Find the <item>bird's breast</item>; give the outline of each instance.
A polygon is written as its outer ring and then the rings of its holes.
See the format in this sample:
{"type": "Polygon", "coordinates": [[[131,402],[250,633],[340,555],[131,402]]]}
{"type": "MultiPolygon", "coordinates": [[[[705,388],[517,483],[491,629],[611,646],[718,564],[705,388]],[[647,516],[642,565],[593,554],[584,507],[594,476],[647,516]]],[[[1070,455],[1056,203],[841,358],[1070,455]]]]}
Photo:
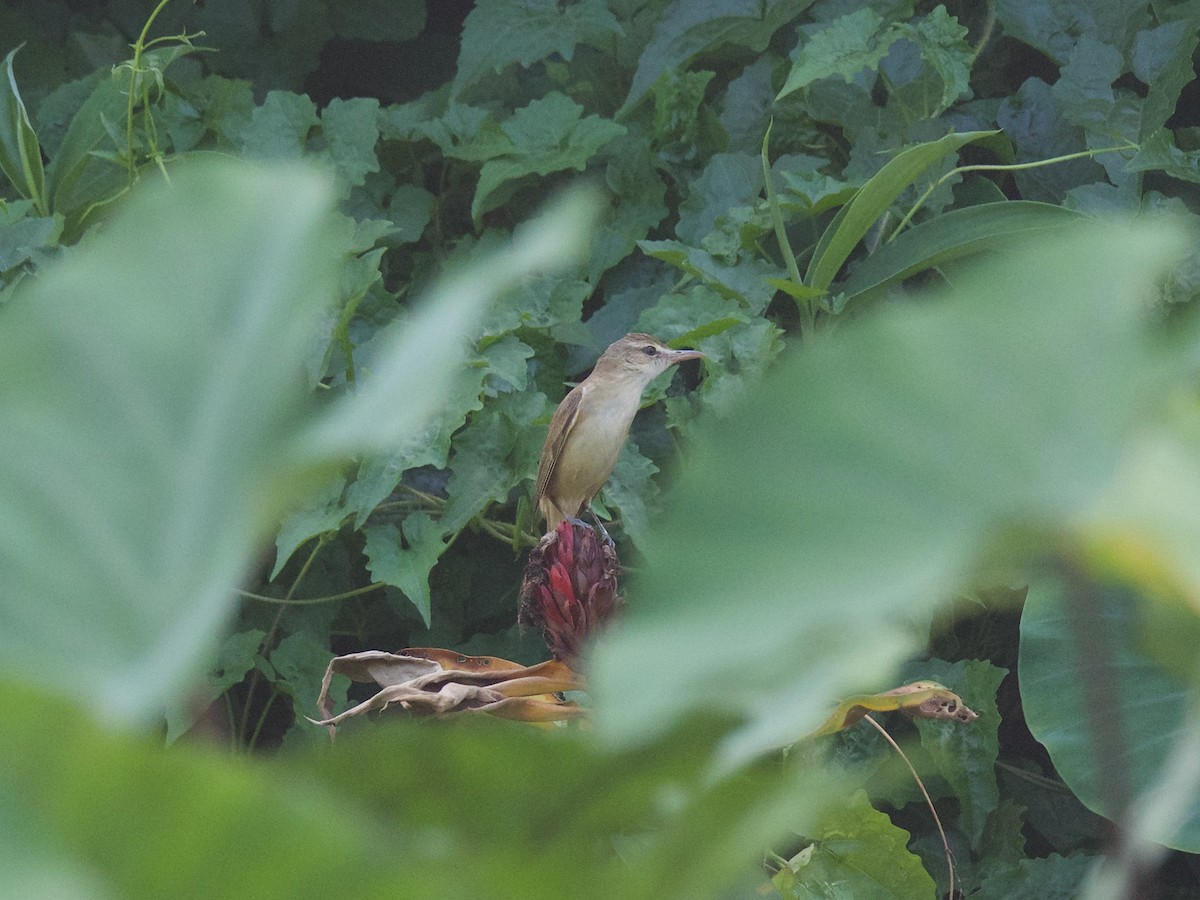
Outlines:
{"type": "Polygon", "coordinates": [[[611,474],[626,438],[638,406],[637,397],[631,402],[618,397],[607,397],[602,394],[585,394],[557,466],[554,480],[562,487],[575,487],[568,493],[595,494],[611,474]]]}

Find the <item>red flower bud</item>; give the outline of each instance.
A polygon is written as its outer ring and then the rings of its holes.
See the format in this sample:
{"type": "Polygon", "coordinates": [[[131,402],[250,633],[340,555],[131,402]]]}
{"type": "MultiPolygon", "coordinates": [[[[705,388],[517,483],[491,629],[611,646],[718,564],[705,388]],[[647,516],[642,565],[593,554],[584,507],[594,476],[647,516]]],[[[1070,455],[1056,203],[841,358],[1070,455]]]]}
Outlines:
{"type": "Polygon", "coordinates": [[[614,548],[598,538],[596,532],[587,526],[564,521],[552,532],[545,535],[531,553],[525,570],[520,596],[519,623],[540,628],[554,657],[569,663],[578,658],[587,640],[601,628],[622,605],[616,578],[619,565],[614,548]]]}

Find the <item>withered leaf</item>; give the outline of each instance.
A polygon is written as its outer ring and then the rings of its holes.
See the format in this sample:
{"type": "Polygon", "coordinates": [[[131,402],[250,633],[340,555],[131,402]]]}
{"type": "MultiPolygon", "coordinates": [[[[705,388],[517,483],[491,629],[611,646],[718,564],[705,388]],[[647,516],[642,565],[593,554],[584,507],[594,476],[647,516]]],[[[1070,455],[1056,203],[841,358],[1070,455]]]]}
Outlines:
{"type": "Polygon", "coordinates": [[[495,657],[470,657],[440,648],[408,648],[393,654],[381,651],[366,651],[333,658],[327,667],[317,705],[322,717],[308,721],[328,727],[332,737],[342,721],[397,703],[416,715],[445,715],[473,712],[533,723],[550,722],[578,718],[587,713],[581,707],[558,697],[560,691],[584,689],[584,680],[563,662],[552,660],[529,667],[495,657]],[[334,716],[329,706],[328,689],[334,673],[341,673],[358,682],[379,684],[381,690],[369,699],[334,716]]]}
{"type": "Polygon", "coordinates": [[[964,704],[961,698],[939,683],[931,681],[918,681],[876,694],[855,695],[840,702],[833,714],[810,736],[820,736],[834,733],[857,723],[870,712],[901,711],[912,717],[968,722],[975,720],[979,716],[964,704]]]}

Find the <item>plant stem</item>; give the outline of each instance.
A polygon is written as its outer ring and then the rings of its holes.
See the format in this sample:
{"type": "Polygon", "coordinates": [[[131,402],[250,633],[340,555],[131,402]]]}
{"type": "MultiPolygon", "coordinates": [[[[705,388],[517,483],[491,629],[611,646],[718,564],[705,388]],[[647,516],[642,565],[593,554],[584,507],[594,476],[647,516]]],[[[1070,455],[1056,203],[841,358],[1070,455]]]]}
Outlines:
{"type": "MultiPolygon", "coordinates": [[[[790,279],[794,284],[803,286],[803,282],[794,253],[788,240],[777,195],[774,189],[769,160],[769,140],[773,124],[773,119],[769,124],[763,139],[761,150],[761,159],[767,200],[776,237],[790,279]]],[[[815,323],[815,310],[811,301],[795,298],[802,321],[801,333],[805,334],[811,330],[815,323]]]]}
{"type": "MultiPolygon", "coordinates": [[[[304,579],[319,552],[330,539],[330,533],[323,533],[317,537],[316,544],[301,568],[284,599],[284,603],[290,603],[297,589],[304,579]]],[[[251,677],[237,733],[242,740],[246,741],[246,733],[249,723],[250,710],[254,692],[262,676],[261,670],[255,668],[251,677]]],[[[277,614],[269,630],[259,645],[259,655],[267,658],[283,615],[286,610],[286,605],[277,614]]]]}
{"type": "Polygon", "coordinates": [[[916,213],[934,191],[954,175],[976,171],[1017,171],[1041,167],[1082,158],[1089,158],[1104,153],[1123,151],[1138,148],[1136,144],[1128,143],[1126,145],[1078,152],[1048,159],[1014,164],[978,164],[955,167],[942,176],[923,192],[913,206],[889,236],[887,242],[893,241],[908,224],[916,213]]]}
{"type": "Polygon", "coordinates": [[[147,46],[147,40],[148,34],[155,20],[170,0],[160,0],[145,22],[141,32],[133,45],[133,58],[131,64],[130,84],[127,101],[126,140],[127,168],[131,181],[135,174],[135,168],[133,148],[133,126],[136,89],[142,55],[147,46]]]}
{"type": "Polygon", "coordinates": [[[954,897],[955,893],[954,885],[955,877],[953,858],[945,832],[936,809],[921,779],[909,759],[896,742],[886,731],[871,715],[867,714],[863,718],[874,727],[900,757],[909,770],[924,798],[930,810],[942,842],[948,867],[948,878],[949,882],[947,896],[954,897]]]}
{"type": "Polygon", "coordinates": [[[384,582],[375,582],[366,586],[336,594],[313,598],[299,599],[290,599],[272,597],[238,589],[237,594],[242,598],[280,605],[300,606],[315,605],[323,603],[340,601],[358,596],[386,587],[384,582]]]}
{"type": "Polygon", "coordinates": [[[247,744],[247,752],[252,752],[254,749],[259,736],[264,725],[268,714],[275,700],[280,694],[279,689],[274,685],[272,685],[272,690],[261,712],[253,733],[247,744]]]}

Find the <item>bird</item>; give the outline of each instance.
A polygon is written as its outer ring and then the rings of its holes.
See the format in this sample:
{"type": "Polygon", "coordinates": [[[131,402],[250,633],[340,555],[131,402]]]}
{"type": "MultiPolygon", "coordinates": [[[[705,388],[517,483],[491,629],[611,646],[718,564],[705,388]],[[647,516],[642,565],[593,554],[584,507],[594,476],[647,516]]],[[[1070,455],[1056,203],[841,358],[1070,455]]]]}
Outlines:
{"type": "MultiPolygon", "coordinates": [[[[646,333],[629,333],[615,341],[602,353],[590,375],[567,394],[554,412],[538,464],[534,504],[546,521],[547,534],[566,519],[580,524],[578,517],[609,479],[641,402],[642,393],[652,380],[673,365],[705,356],[698,350],[674,350],[646,333]]],[[[604,538],[608,538],[597,518],[596,523],[604,538]]]]}

